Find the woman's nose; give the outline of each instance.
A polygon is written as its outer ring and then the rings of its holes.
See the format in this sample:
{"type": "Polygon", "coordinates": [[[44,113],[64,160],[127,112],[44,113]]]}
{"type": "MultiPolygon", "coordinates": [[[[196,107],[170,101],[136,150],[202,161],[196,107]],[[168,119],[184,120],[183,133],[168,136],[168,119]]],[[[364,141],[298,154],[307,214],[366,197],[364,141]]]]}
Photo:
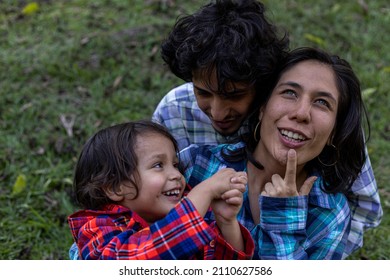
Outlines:
{"type": "Polygon", "coordinates": [[[291,118],[294,119],[299,122],[309,122],[311,118],[311,109],[312,105],[310,102],[303,100],[304,101],[296,102],[296,103],[294,107],[293,106],[292,111],[290,115],[291,118]]]}

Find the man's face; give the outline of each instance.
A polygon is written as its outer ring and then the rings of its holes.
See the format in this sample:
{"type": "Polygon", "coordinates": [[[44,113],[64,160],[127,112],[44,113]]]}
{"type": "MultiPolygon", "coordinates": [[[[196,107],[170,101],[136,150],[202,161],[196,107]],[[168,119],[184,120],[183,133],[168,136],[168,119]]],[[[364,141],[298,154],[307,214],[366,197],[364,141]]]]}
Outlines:
{"type": "Polygon", "coordinates": [[[223,135],[230,135],[237,131],[241,126],[242,123],[249,114],[255,98],[255,91],[254,86],[244,83],[236,83],[232,82],[227,84],[224,93],[219,92],[218,87],[217,78],[214,70],[211,77],[205,77],[204,72],[194,72],[193,79],[194,91],[198,106],[210,119],[213,127],[216,131],[223,135]]]}

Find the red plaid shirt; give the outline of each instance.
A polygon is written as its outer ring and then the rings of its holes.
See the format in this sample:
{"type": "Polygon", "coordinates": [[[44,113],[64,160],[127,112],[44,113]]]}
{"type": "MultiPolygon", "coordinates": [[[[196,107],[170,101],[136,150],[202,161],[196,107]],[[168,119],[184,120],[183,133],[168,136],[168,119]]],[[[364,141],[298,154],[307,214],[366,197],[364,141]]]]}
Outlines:
{"type": "Polygon", "coordinates": [[[150,225],[135,213],[124,207],[112,204],[106,206],[102,211],[83,210],[72,214],[68,219],[72,234],[79,250],[79,258],[84,259],[132,259],[136,260],[157,259],[251,259],[254,251],[254,243],[248,230],[240,225],[245,244],[245,252],[237,251],[229,244],[223,238],[215,223],[207,224],[197,211],[189,199],[185,198],[169,212],[166,217],[150,225]]]}

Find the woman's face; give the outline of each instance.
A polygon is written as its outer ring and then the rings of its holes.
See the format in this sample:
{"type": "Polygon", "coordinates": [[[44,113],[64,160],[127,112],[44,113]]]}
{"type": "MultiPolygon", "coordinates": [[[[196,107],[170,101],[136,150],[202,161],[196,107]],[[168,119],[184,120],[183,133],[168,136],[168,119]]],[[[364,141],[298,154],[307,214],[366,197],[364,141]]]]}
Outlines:
{"type": "Polygon", "coordinates": [[[307,60],[297,64],[283,73],[274,89],[268,102],[261,110],[261,139],[259,145],[263,150],[263,154],[271,156],[284,166],[286,163],[288,149],[293,149],[297,151],[298,166],[304,164],[318,156],[321,152],[326,144],[331,144],[331,139],[336,120],[339,97],[340,94],[337,87],[334,73],[330,66],[321,63],[315,60],[307,60]]]}

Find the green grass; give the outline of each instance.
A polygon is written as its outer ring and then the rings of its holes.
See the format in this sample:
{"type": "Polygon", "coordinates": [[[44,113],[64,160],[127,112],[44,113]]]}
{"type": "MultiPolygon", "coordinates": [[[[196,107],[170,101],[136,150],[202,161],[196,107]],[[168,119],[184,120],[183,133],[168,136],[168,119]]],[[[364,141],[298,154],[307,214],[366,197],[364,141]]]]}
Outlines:
{"type": "MultiPolygon", "coordinates": [[[[160,0],[104,1],[75,0],[71,1],[37,1],[39,9],[30,15],[21,13],[28,1],[8,1],[0,1],[0,244],[0,259],[67,259],[67,252],[72,242],[66,219],[77,208],[72,204],[71,185],[73,168],[82,145],[88,137],[99,129],[112,124],[136,119],[149,118],[158,101],[172,87],[181,83],[164,66],[159,54],[159,45],[179,14],[192,12],[207,1],[164,1],[160,0]],[[61,116],[71,123],[67,132],[61,120],[61,116]]],[[[361,80],[365,99],[370,115],[372,134],[368,146],[385,213],[383,221],[379,227],[366,233],[364,237],[364,247],[353,255],[350,259],[390,259],[390,162],[389,158],[390,146],[390,96],[390,8],[386,0],[366,1],[367,7],[359,3],[365,1],[299,1],[265,1],[269,18],[289,31],[293,48],[299,46],[318,46],[338,54],[350,61],[361,80]]]]}

